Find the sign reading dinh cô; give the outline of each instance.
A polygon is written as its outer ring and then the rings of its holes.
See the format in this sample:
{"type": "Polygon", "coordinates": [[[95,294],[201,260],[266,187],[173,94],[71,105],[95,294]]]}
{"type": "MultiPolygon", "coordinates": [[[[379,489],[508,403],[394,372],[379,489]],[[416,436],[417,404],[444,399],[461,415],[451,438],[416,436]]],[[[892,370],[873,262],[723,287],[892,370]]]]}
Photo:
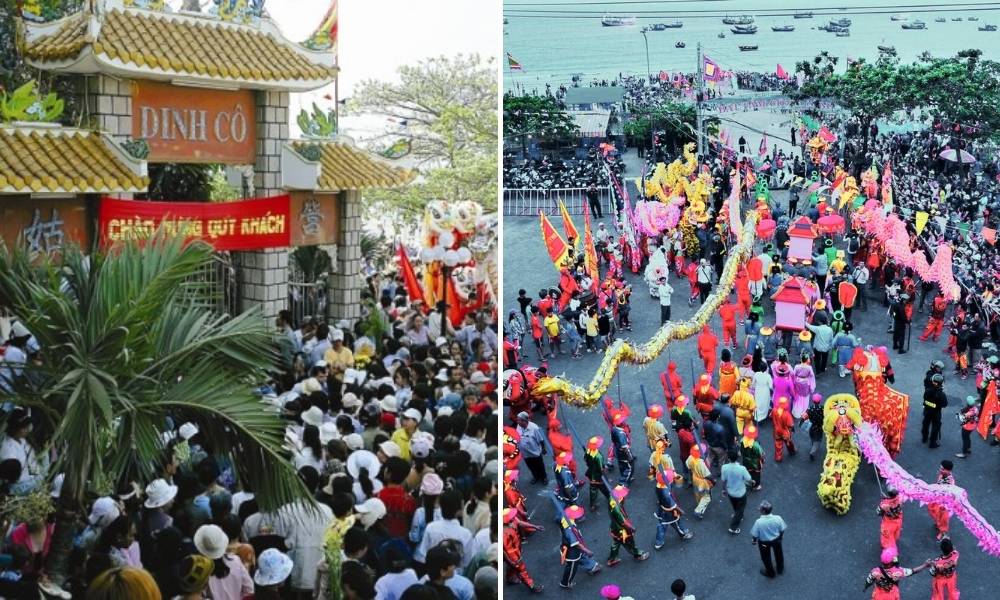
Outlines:
{"type": "Polygon", "coordinates": [[[149,162],[201,163],[252,164],[255,158],[256,126],[255,104],[252,90],[227,91],[185,87],[146,81],[133,82],[132,137],[147,140],[150,148],[149,162]]]}

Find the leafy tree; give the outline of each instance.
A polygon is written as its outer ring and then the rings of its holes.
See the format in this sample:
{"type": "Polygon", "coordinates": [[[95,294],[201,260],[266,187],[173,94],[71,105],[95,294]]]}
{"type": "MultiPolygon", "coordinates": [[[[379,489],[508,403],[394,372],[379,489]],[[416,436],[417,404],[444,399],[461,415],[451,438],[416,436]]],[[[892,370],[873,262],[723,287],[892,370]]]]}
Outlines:
{"type": "Polygon", "coordinates": [[[504,139],[508,142],[515,139],[520,139],[523,147],[526,136],[530,136],[558,142],[575,135],[578,129],[573,119],[558,103],[553,97],[536,95],[515,95],[508,92],[503,96],[503,113],[504,139]]]}
{"type": "Polygon", "coordinates": [[[497,187],[497,116],[496,105],[497,79],[494,61],[481,59],[478,55],[441,57],[398,68],[400,82],[364,81],[348,104],[348,111],[384,117],[399,126],[367,141],[371,147],[378,148],[393,144],[403,137],[409,140],[409,159],[413,160],[421,177],[413,184],[401,189],[381,190],[366,193],[368,215],[377,215],[389,211],[408,217],[421,213],[425,204],[432,199],[473,200],[482,203],[487,210],[495,210],[497,187]]]}
{"type": "Polygon", "coordinates": [[[150,181],[148,189],[147,198],[151,200],[202,200],[210,197],[213,189],[213,165],[170,163],[149,163],[148,170],[150,181]]]}
{"type": "Polygon", "coordinates": [[[696,109],[693,104],[669,101],[657,107],[645,112],[632,112],[633,118],[624,124],[623,130],[626,136],[632,139],[634,144],[641,145],[647,145],[654,131],[663,131],[675,147],[681,147],[686,143],[695,141],[696,109]]]}
{"type": "Polygon", "coordinates": [[[316,282],[328,273],[332,267],[332,263],[331,258],[327,252],[315,245],[313,246],[302,246],[298,247],[290,254],[290,258],[298,269],[303,275],[303,281],[309,283],[316,282]]]}
{"type": "Polygon", "coordinates": [[[309,496],[282,450],[284,425],[277,414],[263,407],[253,388],[275,364],[274,335],[257,310],[229,317],[186,301],[185,288],[213,259],[209,245],[158,236],[142,246],[130,242],[107,252],[66,248],[58,258],[42,258],[40,264],[24,250],[0,245],[0,306],[25,324],[40,344],[40,359],[25,366],[25,374],[12,393],[0,392],[0,400],[28,407],[35,413],[38,436],[57,451],[51,473],[66,474],[57,508],[56,525],[46,570],[57,583],[65,579],[74,530],[88,500],[112,490],[98,488],[98,482],[149,481],[165,453],[161,437],[167,417],[195,423],[202,433],[206,452],[231,462],[239,479],[254,492],[263,511],[309,496]]]}

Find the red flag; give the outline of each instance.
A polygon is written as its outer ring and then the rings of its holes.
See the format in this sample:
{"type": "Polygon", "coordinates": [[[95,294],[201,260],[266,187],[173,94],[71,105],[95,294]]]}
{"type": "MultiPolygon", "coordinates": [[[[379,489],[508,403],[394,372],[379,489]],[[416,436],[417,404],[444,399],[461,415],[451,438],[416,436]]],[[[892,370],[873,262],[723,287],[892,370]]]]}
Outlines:
{"type": "Polygon", "coordinates": [[[463,304],[457,293],[454,280],[448,282],[447,287],[445,300],[448,306],[448,317],[453,327],[460,327],[466,314],[470,311],[470,307],[463,304]]]}
{"type": "Polygon", "coordinates": [[[985,240],[991,245],[995,245],[997,237],[997,230],[991,228],[983,227],[981,233],[985,240]]]}
{"type": "Polygon", "coordinates": [[[568,251],[568,246],[566,241],[560,236],[544,213],[540,210],[539,212],[543,241],[551,259],[557,268],[564,260],[568,251]]]}
{"type": "Polygon", "coordinates": [[[837,140],[837,136],[829,130],[826,126],[822,126],[818,133],[819,137],[824,141],[828,143],[831,143],[837,140]]]}
{"type": "Polygon", "coordinates": [[[756,185],[757,179],[751,168],[747,167],[744,182],[746,190],[751,190],[756,185]]]}
{"type": "Polygon", "coordinates": [[[994,413],[1000,412],[1000,403],[997,396],[997,386],[996,381],[991,381],[988,386],[987,396],[983,403],[977,430],[985,440],[992,426],[994,413]]]}
{"type": "Polygon", "coordinates": [[[589,208],[585,203],[584,208],[585,225],[584,238],[585,268],[592,279],[595,290],[599,284],[600,278],[598,266],[598,258],[592,235],[590,213],[589,208]]]}
{"type": "Polygon", "coordinates": [[[787,80],[789,78],[788,74],[779,63],[777,66],[776,73],[777,77],[783,80],[787,80]]]}
{"type": "Polygon", "coordinates": [[[407,292],[408,296],[411,301],[424,299],[424,293],[417,278],[414,270],[403,245],[399,243],[398,248],[398,256],[399,266],[407,292]]]}

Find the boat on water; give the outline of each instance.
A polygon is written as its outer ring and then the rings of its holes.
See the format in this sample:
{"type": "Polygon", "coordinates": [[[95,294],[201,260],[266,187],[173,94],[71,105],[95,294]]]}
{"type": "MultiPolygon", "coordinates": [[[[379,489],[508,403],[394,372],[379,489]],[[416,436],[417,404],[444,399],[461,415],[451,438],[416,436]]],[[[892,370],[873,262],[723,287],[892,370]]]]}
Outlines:
{"type": "Polygon", "coordinates": [[[754,51],[758,50],[758,45],[740,45],[739,47],[740,51],[754,51]]]}
{"type": "Polygon", "coordinates": [[[756,34],[758,30],[756,25],[736,25],[731,28],[732,33],[737,34],[756,34]]]}
{"type": "Polygon", "coordinates": [[[636,17],[629,17],[611,16],[605,15],[602,19],[602,25],[606,27],[627,26],[631,26],[636,24],[636,17]]]}
{"type": "Polygon", "coordinates": [[[673,21],[675,22],[663,23],[661,25],[668,29],[678,28],[682,28],[684,24],[680,21],[673,21]]]}
{"type": "Polygon", "coordinates": [[[946,20],[944,17],[940,17],[935,19],[935,22],[939,23],[943,23],[947,21],[946,20]]]}
{"type": "Polygon", "coordinates": [[[894,56],[897,52],[894,46],[878,45],[877,47],[880,52],[883,52],[894,56]]]}
{"type": "Polygon", "coordinates": [[[993,32],[997,31],[997,26],[988,24],[987,25],[978,27],[978,30],[981,31],[989,32],[993,32]]]}
{"type": "Polygon", "coordinates": [[[686,46],[685,42],[681,41],[680,41],[675,44],[675,48],[685,48],[686,46]]]}
{"type": "Polygon", "coordinates": [[[904,21],[908,20],[908,16],[906,15],[899,14],[895,14],[890,16],[890,20],[893,21],[904,21]]]}
{"type": "Polygon", "coordinates": [[[966,19],[969,21],[973,21],[971,22],[979,21],[979,18],[974,16],[971,16],[966,19]]]}
{"type": "Polygon", "coordinates": [[[961,17],[955,17],[950,20],[954,21],[961,21],[964,19],[961,17]]]}
{"type": "Polygon", "coordinates": [[[792,25],[783,25],[781,26],[772,26],[771,28],[773,32],[792,32],[796,28],[792,25]]]}
{"type": "Polygon", "coordinates": [[[720,32],[717,37],[721,39],[724,39],[726,36],[725,32],[720,32]]]}
{"type": "Polygon", "coordinates": [[[917,20],[907,23],[902,23],[902,29],[907,30],[922,30],[926,29],[926,24],[922,21],[917,20]]]}
{"type": "Polygon", "coordinates": [[[852,21],[846,18],[842,18],[837,20],[831,20],[829,25],[843,28],[848,28],[852,25],[852,21]]]}
{"type": "Polygon", "coordinates": [[[814,17],[812,12],[797,12],[793,14],[793,18],[798,19],[803,19],[810,18],[814,17]]]}
{"type": "Polygon", "coordinates": [[[723,24],[732,25],[750,25],[754,23],[754,18],[748,15],[736,16],[738,17],[727,16],[722,19],[723,24]]]}
{"type": "Polygon", "coordinates": [[[823,31],[836,33],[838,32],[849,31],[848,27],[844,27],[832,24],[828,24],[830,25],[822,26],[818,27],[818,29],[823,31]]]}
{"type": "Polygon", "coordinates": [[[847,37],[851,36],[849,30],[842,30],[844,31],[839,31],[835,33],[836,37],[847,37]]]}
{"type": "Polygon", "coordinates": [[[660,23],[656,23],[649,26],[645,28],[646,30],[651,31],[664,31],[666,28],[665,24],[660,23]]]}

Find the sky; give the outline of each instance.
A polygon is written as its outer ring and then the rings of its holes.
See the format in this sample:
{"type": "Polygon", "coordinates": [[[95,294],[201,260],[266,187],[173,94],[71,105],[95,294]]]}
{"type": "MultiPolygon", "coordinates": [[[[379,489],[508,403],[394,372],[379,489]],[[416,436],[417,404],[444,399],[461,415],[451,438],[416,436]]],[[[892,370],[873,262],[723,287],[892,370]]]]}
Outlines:
{"type": "MultiPolygon", "coordinates": [[[[349,98],[357,85],[366,79],[397,80],[396,70],[399,66],[442,55],[451,56],[461,53],[498,57],[500,50],[501,24],[499,0],[424,0],[417,2],[402,0],[339,0],[339,61],[340,65],[339,92],[342,99],[349,98]]],[[[265,6],[286,37],[297,42],[306,39],[320,22],[329,5],[329,0],[269,0],[265,6]]],[[[322,105],[329,105],[321,96],[334,93],[331,87],[291,99],[292,112],[296,114],[301,106],[309,107],[314,98],[322,105]]],[[[363,119],[345,119],[342,124],[349,134],[353,127],[362,138],[365,132],[380,127],[379,123],[363,119]]]]}

